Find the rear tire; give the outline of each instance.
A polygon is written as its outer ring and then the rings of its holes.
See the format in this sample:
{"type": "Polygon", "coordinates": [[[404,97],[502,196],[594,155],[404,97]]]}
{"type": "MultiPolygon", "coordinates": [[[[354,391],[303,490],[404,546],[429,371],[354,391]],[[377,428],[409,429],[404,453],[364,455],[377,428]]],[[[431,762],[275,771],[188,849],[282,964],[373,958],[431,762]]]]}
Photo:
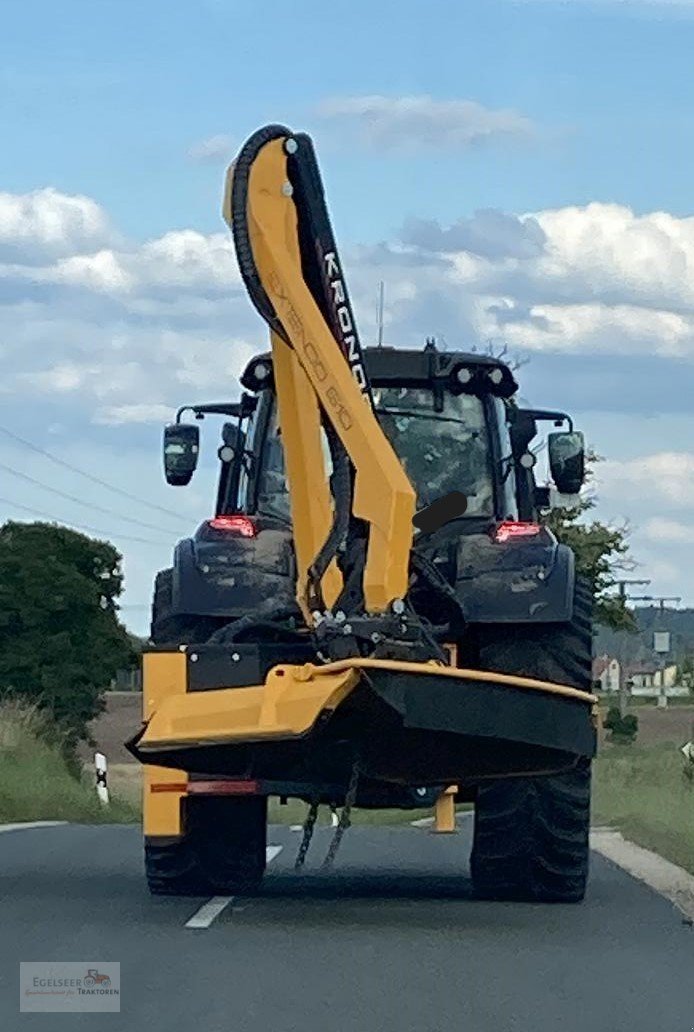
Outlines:
{"type": "Polygon", "coordinates": [[[200,895],[250,893],[258,890],[266,867],[267,815],[267,799],[263,797],[239,798],[199,797],[185,800],[185,833],[180,839],[169,843],[145,842],[145,871],[150,892],[155,895],[200,895]]]}
{"type": "MultiPolygon", "coordinates": [[[[557,775],[503,779],[481,784],[477,797],[470,871],[476,893],[484,898],[555,902],[579,902],[584,896],[588,877],[591,761],[583,758],[573,770],[557,775]]],[[[553,681],[591,692],[592,621],[592,595],[587,582],[577,578],[572,621],[566,625],[484,628],[480,648],[480,664],[483,669],[553,681]]]]}

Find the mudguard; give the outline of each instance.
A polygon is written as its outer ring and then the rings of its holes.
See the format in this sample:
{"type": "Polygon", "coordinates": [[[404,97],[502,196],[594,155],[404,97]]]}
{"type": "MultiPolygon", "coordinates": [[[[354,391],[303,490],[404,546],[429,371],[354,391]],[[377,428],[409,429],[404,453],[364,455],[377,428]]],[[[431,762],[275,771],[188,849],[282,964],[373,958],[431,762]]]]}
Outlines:
{"type": "MultiPolygon", "coordinates": [[[[457,542],[456,588],[463,602],[466,619],[469,624],[482,623],[533,624],[569,622],[572,616],[576,562],[570,549],[553,541],[501,544],[491,541],[488,534],[462,535],[457,542]]],[[[293,604],[294,559],[289,531],[265,529],[255,539],[235,538],[204,540],[198,536],[179,542],[174,555],[172,590],[172,615],[179,614],[236,618],[256,609],[272,597],[279,607],[293,604]]]]}
{"type": "Polygon", "coordinates": [[[575,576],[575,561],[573,553],[567,546],[551,541],[516,541],[504,546],[491,540],[487,533],[460,537],[457,549],[457,572],[456,589],[463,602],[465,615],[468,623],[523,624],[563,623],[572,619],[575,576]]]}
{"type": "Polygon", "coordinates": [[[172,579],[172,615],[179,614],[236,618],[260,608],[272,599],[280,608],[294,604],[294,566],[290,531],[265,528],[253,539],[230,536],[210,540],[203,537],[200,532],[195,537],[181,540],[175,548],[172,579]]]}

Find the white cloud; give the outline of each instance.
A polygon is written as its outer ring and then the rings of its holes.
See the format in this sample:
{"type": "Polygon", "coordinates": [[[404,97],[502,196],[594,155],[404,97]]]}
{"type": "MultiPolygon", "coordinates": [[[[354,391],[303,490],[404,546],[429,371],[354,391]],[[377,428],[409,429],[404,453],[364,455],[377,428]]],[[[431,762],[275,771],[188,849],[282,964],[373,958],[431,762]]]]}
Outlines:
{"type": "MultiPolygon", "coordinates": [[[[374,283],[386,280],[386,338],[402,346],[415,344],[432,332],[450,344],[505,340],[515,351],[633,358],[637,355],[692,362],[694,353],[694,218],[678,218],[664,211],[638,216],[622,205],[597,204],[528,213],[479,212],[445,227],[432,220],[408,220],[399,241],[343,251],[364,339],[374,339],[374,283]]],[[[241,286],[230,235],[181,228],[140,244],[116,240],[105,213],[89,198],[74,199],[50,189],[31,195],[35,217],[32,241],[44,250],[21,258],[19,246],[28,239],[25,225],[4,220],[5,243],[13,250],[12,261],[0,262],[0,288],[4,333],[0,347],[1,391],[19,390],[77,397],[95,419],[132,419],[130,406],[176,405],[181,399],[181,387],[200,392],[215,389],[221,376],[230,383],[254,348],[265,346],[266,335],[241,286]],[[110,232],[110,246],[92,247],[94,241],[110,232]],[[62,213],[55,222],[48,212],[62,213]],[[48,253],[57,243],[61,253],[48,253]]],[[[5,212],[21,211],[27,199],[5,195],[5,212]]]]}
{"type": "MultiPolygon", "coordinates": [[[[71,198],[50,190],[36,192],[31,203],[5,195],[0,208],[0,388],[4,405],[44,411],[51,426],[80,427],[81,440],[110,439],[119,455],[102,461],[119,470],[124,485],[130,484],[129,439],[151,441],[151,473],[132,473],[132,484],[154,499],[153,477],[160,477],[157,427],[186,402],[229,399],[238,394],[238,375],[253,352],[267,347],[267,333],[242,288],[229,235],[181,228],[140,244],[119,239],[99,205],[87,198],[71,198]],[[12,213],[34,212],[31,230],[12,213]]],[[[375,339],[375,289],[379,279],[386,281],[386,344],[418,347],[428,333],[444,337],[449,347],[507,339],[515,351],[534,350],[538,355],[529,370],[541,366],[539,354],[560,356],[546,405],[564,405],[571,385],[569,369],[605,368],[598,361],[612,359],[613,385],[603,392],[602,411],[636,392],[635,364],[652,363],[671,373],[673,387],[654,402],[660,412],[678,392],[686,401],[694,351],[694,218],[679,219],[665,212],[636,216],[627,207],[599,204],[530,213],[479,213],[456,220],[450,228],[431,221],[410,222],[396,241],[342,248],[364,342],[375,339]]],[[[640,429],[637,421],[651,388],[649,379],[628,417],[615,415],[593,440],[599,452],[609,458],[598,467],[599,514],[633,523],[634,553],[657,590],[673,590],[691,598],[691,561],[686,529],[694,516],[694,442],[686,437],[682,420],[655,434],[652,420],[640,429]]],[[[70,518],[43,497],[18,497],[18,501],[70,518]]],[[[201,513],[209,509],[213,471],[204,470],[211,482],[195,503],[201,513]]],[[[578,407],[591,408],[590,383],[579,391],[578,407]]],[[[143,557],[135,583],[150,589],[143,557]]],[[[52,436],[50,447],[56,451],[70,430],[52,436]]]]}
{"type": "Polygon", "coordinates": [[[54,267],[51,273],[46,274],[45,279],[81,287],[98,292],[116,292],[125,291],[131,288],[133,280],[115,252],[108,250],[103,250],[92,254],[76,255],[59,260],[54,267]]]}
{"type": "Polygon", "coordinates": [[[50,187],[25,194],[0,193],[0,259],[33,261],[45,256],[53,257],[81,250],[91,250],[111,241],[114,235],[104,210],[91,198],[79,195],[67,195],[50,187]]]}
{"type": "Polygon", "coordinates": [[[652,541],[660,545],[681,544],[690,544],[692,540],[692,531],[691,527],[675,520],[663,518],[649,519],[644,527],[644,534],[652,541]]]}
{"type": "Polygon", "coordinates": [[[413,150],[421,148],[464,148],[506,137],[527,137],[533,134],[533,124],[528,118],[510,109],[491,109],[471,100],[439,100],[427,95],[392,97],[378,95],[330,97],[318,105],[317,112],[320,117],[342,126],[354,126],[364,141],[375,146],[413,150]]]}
{"type": "Polygon", "coordinates": [[[656,500],[660,509],[685,510],[694,510],[694,453],[669,451],[646,455],[623,462],[608,460],[598,466],[597,479],[601,496],[621,503],[632,508],[640,503],[648,503],[649,507],[656,500]]]}
{"type": "Polygon", "coordinates": [[[95,422],[102,425],[138,424],[149,423],[160,425],[171,420],[172,412],[169,406],[162,404],[155,404],[139,403],[110,406],[103,406],[97,415],[95,422]]]}
{"type": "Polygon", "coordinates": [[[231,137],[225,134],[217,134],[192,144],[189,148],[187,154],[190,159],[201,164],[215,164],[232,159],[234,148],[234,143],[231,137]]]}
{"type": "Polygon", "coordinates": [[[638,216],[625,206],[596,203],[515,216],[481,213],[445,228],[432,221],[406,222],[401,234],[409,250],[430,264],[434,256],[447,263],[446,290],[451,297],[457,283],[458,302],[480,339],[501,338],[518,347],[544,351],[658,355],[675,358],[694,359],[694,218],[659,212],[638,216]]]}
{"type": "Polygon", "coordinates": [[[401,233],[404,244],[430,251],[445,253],[465,252],[487,259],[516,258],[523,259],[538,256],[545,246],[546,236],[537,219],[531,216],[520,217],[493,209],[476,211],[472,218],[462,218],[449,227],[441,227],[437,221],[412,218],[405,222],[401,233]]]}

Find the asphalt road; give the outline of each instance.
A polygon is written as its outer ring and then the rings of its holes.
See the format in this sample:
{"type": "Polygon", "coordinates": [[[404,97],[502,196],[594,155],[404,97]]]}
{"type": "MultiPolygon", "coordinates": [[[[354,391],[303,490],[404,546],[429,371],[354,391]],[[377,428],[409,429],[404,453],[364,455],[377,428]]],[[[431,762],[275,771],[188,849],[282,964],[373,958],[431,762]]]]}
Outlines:
{"type": "Polygon", "coordinates": [[[291,870],[299,836],[286,828],[271,828],[270,842],[284,847],[270,865],[262,897],[234,900],[205,930],[184,927],[205,900],[149,898],[142,879],[140,832],[132,826],[71,826],[14,831],[0,834],[0,1027],[5,1032],[28,1029],[171,1032],[455,1032],[690,1032],[694,1027],[694,933],[670,904],[602,858],[594,856],[590,895],[576,907],[489,903],[472,900],[467,875],[469,822],[457,836],[434,836],[421,829],[356,827],[347,834],[334,871],[321,875],[316,867],[328,843],[329,829],[318,830],[312,851],[313,869],[300,878],[291,870]],[[87,960],[121,961],[121,1014],[19,1014],[18,961],[87,960]]]}

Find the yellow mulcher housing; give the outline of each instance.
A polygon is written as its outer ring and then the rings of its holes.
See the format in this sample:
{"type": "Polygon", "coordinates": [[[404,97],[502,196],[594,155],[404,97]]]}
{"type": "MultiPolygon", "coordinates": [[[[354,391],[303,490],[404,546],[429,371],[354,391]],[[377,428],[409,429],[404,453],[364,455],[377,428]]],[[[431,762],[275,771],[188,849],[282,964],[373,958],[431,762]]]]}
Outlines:
{"type": "Polygon", "coordinates": [[[273,620],[263,615],[254,641],[254,613],[249,613],[244,645],[237,634],[217,635],[206,645],[153,649],[144,655],[144,726],[128,745],[145,767],[144,827],[148,881],[153,892],[249,891],[257,886],[264,871],[267,797],[276,794],[336,805],[399,805],[400,792],[458,786],[458,799],[486,798],[475,833],[471,873],[480,894],[541,899],[579,899],[585,888],[591,759],[595,749],[595,699],[587,690],[504,673],[455,668],[452,654],[412,602],[412,582],[425,577],[436,586],[437,570],[414,558],[416,529],[460,515],[465,499],[449,497],[431,513],[416,513],[415,492],[376,415],[351,307],[327,212],[311,139],[280,126],[268,126],[249,138],[228,173],[224,208],[249,296],[270,328],[272,366],[289,494],[297,576],[297,605],[303,621],[288,638],[266,633],[273,620]],[[259,663],[246,662],[251,646],[259,663]]]}

